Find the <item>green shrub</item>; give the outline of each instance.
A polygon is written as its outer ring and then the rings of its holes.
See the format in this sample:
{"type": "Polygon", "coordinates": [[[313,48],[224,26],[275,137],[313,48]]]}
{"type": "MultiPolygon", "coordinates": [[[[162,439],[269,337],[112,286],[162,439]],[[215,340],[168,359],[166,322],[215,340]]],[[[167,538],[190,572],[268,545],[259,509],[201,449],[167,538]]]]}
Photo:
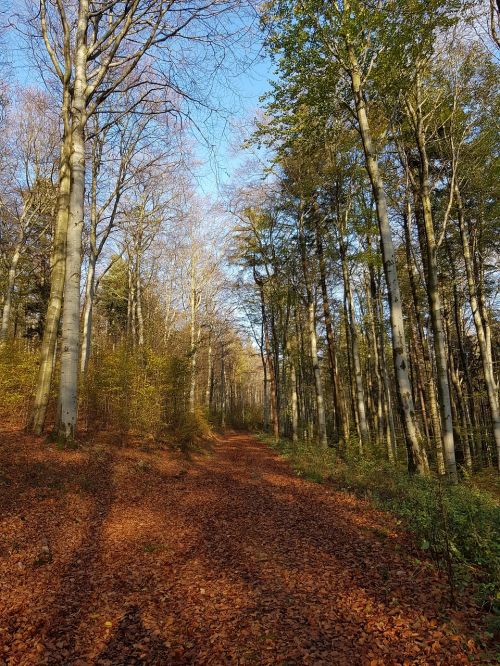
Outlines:
{"type": "Polygon", "coordinates": [[[263,435],[262,439],[276,448],[287,457],[298,474],[315,481],[329,480],[339,487],[373,499],[377,505],[390,511],[403,520],[405,525],[415,534],[420,547],[427,552],[441,565],[451,564],[452,583],[474,581],[479,584],[481,602],[500,613],[500,508],[496,497],[486,489],[477,487],[473,479],[465,479],[458,485],[449,485],[444,481],[434,478],[409,477],[404,468],[392,465],[386,461],[374,459],[359,459],[356,455],[341,459],[332,448],[322,452],[314,443],[299,442],[295,445],[288,441],[275,442],[268,436],[263,435]]]}
{"type": "Polygon", "coordinates": [[[212,435],[211,429],[202,410],[196,408],[194,413],[186,412],[183,416],[182,421],[178,423],[172,434],[172,438],[174,445],[184,451],[198,450],[201,444],[210,439],[212,435]]]}

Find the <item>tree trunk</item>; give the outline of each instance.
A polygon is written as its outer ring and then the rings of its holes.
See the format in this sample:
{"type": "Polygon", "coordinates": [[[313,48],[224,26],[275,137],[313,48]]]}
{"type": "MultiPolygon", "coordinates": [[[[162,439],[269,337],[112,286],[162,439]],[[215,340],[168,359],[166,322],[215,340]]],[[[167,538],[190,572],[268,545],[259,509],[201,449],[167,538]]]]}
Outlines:
{"type": "Polygon", "coordinates": [[[80,0],[77,33],[77,49],[75,61],[75,77],[72,110],[72,150],[70,159],[71,187],[66,253],[66,275],[64,292],[62,338],[61,375],[59,394],[59,409],[58,436],[64,441],[71,442],[75,436],[77,421],[78,399],[79,346],[80,338],[80,293],[82,237],[84,214],[85,182],[85,146],[84,135],[86,119],[86,77],[87,55],[86,35],[88,20],[88,1],[80,0]]]}
{"type": "Polygon", "coordinates": [[[208,415],[210,415],[212,411],[213,387],[214,377],[213,379],[212,336],[210,331],[209,334],[208,340],[207,361],[207,383],[205,395],[205,402],[207,410],[208,415]]]}
{"type": "Polygon", "coordinates": [[[443,452],[441,442],[441,423],[437,404],[436,393],[432,364],[428,350],[428,345],[424,333],[424,329],[422,321],[422,309],[418,295],[415,277],[416,272],[412,258],[411,247],[411,236],[410,229],[412,214],[410,201],[408,198],[406,212],[403,217],[405,238],[406,262],[409,278],[414,314],[416,323],[417,335],[415,339],[415,354],[418,365],[421,356],[423,366],[422,375],[425,379],[429,404],[437,467],[440,474],[445,473],[443,452]]]}
{"type": "Polygon", "coordinates": [[[224,431],[226,424],[226,382],[225,359],[225,352],[224,343],[221,346],[221,427],[224,431]]]}
{"type": "Polygon", "coordinates": [[[292,428],[292,439],[293,443],[298,443],[298,409],[297,386],[297,373],[295,364],[293,360],[291,360],[291,366],[290,370],[291,380],[291,406],[292,428]]]}
{"type": "Polygon", "coordinates": [[[358,335],[356,327],[354,310],[347,259],[346,248],[342,243],[341,253],[342,271],[347,307],[348,324],[350,334],[351,354],[353,365],[355,396],[355,405],[360,434],[360,452],[361,454],[369,442],[370,437],[366,417],[366,409],[361,367],[358,344],[358,335]]]}
{"type": "Polygon", "coordinates": [[[270,418],[275,439],[278,441],[280,436],[279,421],[277,410],[276,395],[276,378],[268,328],[268,321],[263,284],[259,280],[258,284],[260,293],[261,301],[262,325],[263,329],[264,347],[266,359],[267,379],[267,383],[270,411],[270,418]]]}
{"type": "Polygon", "coordinates": [[[455,186],[462,249],[466,271],[469,299],[474,321],[478,342],[490,409],[497,454],[497,465],[500,470],[500,412],[498,400],[498,388],[495,381],[491,349],[491,336],[487,319],[481,316],[478,292],[470,249],[470,243],[468,229],[466,224],[461,196],[458,186],[455,186]]]}
{"type": "Polygon", "coordinates": [[[338,369],[336,349],[329,299],[326,280],[326,270],[323,247],[323,242],[318,222],[315,218],[316,244],[320,276],[320,285],[322,294],[323,312],[327,343],[334,407],[336,426],[340,444],[346,444],[349,438],[349,424],[345,406],[343,399],[342,390],[338,369]]]}
{"type": "Polygon", "coordinates": [[[4,300],[0,333],[0,347],[4,345],[7,339],[10,320],[10,316],[15,283],[17,275],[17,268],[21,253],[23,241],[22,236],[16,244],[11,260],[8,273],[8,278],[6,292],[4,300]]]}
{"type": "Polygon", "coordinates": [[[313,372],[316,402],[317,422],[317,434],[320,446],[327,449],[328,444],[326,428],[326,421],[323,386],[317,351],[317,339],[315,309],[315,300],[312,285],[310,279],[307,253],[306,242],[304,237],[303,220],[302,214],[298,224],[298,232],[303,272],[307,299],[307,320],[311,359],[313,372]]]}
{"type": "Polygon", "coordinates": [[[92,251],[89,258],[89,264],[86,279],[82,334],[82,343],[80,361],[80,370],[83,376],[86,374],[90,353],[93,316],[93,310],[95,295],[95,272],[96,258],[92,251]]]}
{"type": "Polygon", "coordinates": [[[196,382],[196,363],[197,357],[196,328],[196,291],[194,277],[194,271],[191,280],[190,307],[191,318],[190,325],[190,381],[189,404],[189,411],[194,414],[195,404],[196,382]]]}
{"type": "Polygon", "coordinates": [[[138,345],[141,349],[144,345],[144,321],[142,307],[142,296],[141,273],[140,269],[141,263],[141,254],[139,253],[136,260],[135,283],[135,300],[137,324],[138,345]]]}
{"type": "Polygon", "coordinates": [[[428,474],[428,465],[426,453],[422,446],[420,434],[418,429],[412,397],[401,300],[394,248],[388,216],[386,200],[383,183],[373,146],[363,93],[360,72],[352,47],[349,45],[350,74],[358,122],[363,144],[367,171],[371,182],[376,208],[379,227],[384,269],[389,299],[393,355],[397,390],[401,414],[408,445],[409,469],[423,475],[428,474]]]}
{"type": "Polygon", "coordinates": [[[420,158],[420,167],[419,171],[420,181],[420,196],[422,207],[426,244],[426,254],[427,291],[433,334],[433,341],[441,419],[442,442],[447,473],[452,481],[457,482],[457,470],[455,456],[452,409],[447,367],[447,361],[439,285],[437,258],[437,250],[430,196],[429,168],[424,135],[419,106],[416,115],[416,137],[420,158]]]}
{"type": "Polygon", "coordinates": [[[317,341],[314,299],[312,296],[308,305],[308,323],[311,351],[311,355],[314,377],[317,407],[317,425],[319,442],[322,448],[327,448],[328,444],[327,438],[323,388],[319,363],[317,352],[317,341]]]}
{"type": "Polygon", "coordinates": [[[62,308],[66,266],[65,262],[67,233],[69,216],[69,204],[71,185],[70,171],[71,135],[69,125],[69,106],[70,102],[69,91],[64,91],[62,114],[64,129],[60,159],[57,210],[51,261],[50,292],[40,353],[40,362],[32,412],[28,426],[29,430],[38,435],[42,433],[45,422],[55,361],[58,332],[62,308]]]}

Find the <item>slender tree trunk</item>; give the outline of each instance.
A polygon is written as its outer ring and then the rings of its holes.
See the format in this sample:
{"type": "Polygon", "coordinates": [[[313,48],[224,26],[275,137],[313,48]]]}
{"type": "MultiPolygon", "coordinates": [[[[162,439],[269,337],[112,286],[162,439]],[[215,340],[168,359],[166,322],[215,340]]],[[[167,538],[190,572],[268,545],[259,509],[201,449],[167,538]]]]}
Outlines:
{"type": "Polygon", "coordinates": [[[80,359],[80,371],[82,375],[86,374],[88,363],[90,357],[93,311],[95,295],[96,278],[95,274],[97,261],[99,252],[97,244],[97,226],[98,222],[97,205],[97,190],[99,169],[102,156],[102,143],[96,135],[92,148],[92,176],[91,181],[90,204],[89,263],[86,279],[83,315],[82,340],[80,359]]]}
{"type": "Polygon", "coordinates": [[[403,217],[405,237],[406,260],[416,326],[415,353],[418,365],[421,357],[423,368],[421,373],[425,380],[431,420],[437,468],[440,474],[445,474],[445,469],[441,433],[441,423],[436,394],[434,375],[428,342],[424,333],[424,328],[422,320],[422,307],[418,295],[416,281],[416,271],[412,257],[411,246],[411,235],[410,228],[412,217],[412,211],[409,198],[406,205],[406,212],[403,217]]]}
{"type": "Polygon", "coordinates": [[[278,414],[276,396],[276,377],[274,364],[270,342],[270,337],[267,328],[267,322],[266,320],[265,331],[265,341],[268,373],[269,377],[269,393],[270,415],[273,432],[276,441],[279,440],[280,435],[278,414]]]}
{"type": "Polygon", "coordinates": [[[205,395],[205,402],[208,414],[210,415],[212,411],[213,383],[213,371],[212,336],[210,331],[208,338],[207,361],[207,383],[205,395]]]}
{"type": "MultiPolygon", "coordinates": [[[[472,471],[472,463],[471,450],[469,436],[469,428],[465,412],[466,402],[463,394],[462,385],[453,354],[450,354],[449,359],[450,378],[452,385],[455,390],[456,400],[453,400],[453,393],[451,394],[452,402],[452,406],[454,410],[454,423],[460,422],[460,431],[458,434],[458,438],[462,445],[464,464],[468,471],[472,471]]],[[[445,317],[446,330],[448,341],[449,348],[451,344],[451,334],[449,321],[445,317]]]]}
{"type": "MultiPolygon", "coordinates": [[[[368,270],[368,282],[366,290],[367,300],[367,309],[370,335],[368,337],[368,345],[373,351],[373,371],[376,382],[376,415],[378,439],[378,443],[381,444],[384,438],[384,407],[383,409],[384,396],[380,366],[379,345],[380,341],[380,337],[377,333],[379,326],[376,303],[377,289],[374,272],[372,263],[368,270]]],[[[371,242],[368,238],[369,247],[371,248],[371,242]]]]}
{"type": "Polygon", "coordinates": [[[269,431],[270,422],[269,393],[269,384],[268,373],[267,360],[265,354],[266,353],[262,353],[263,375],[263,423],[264,431],[267,432],[269,431]]]}
{"type": "Polygon", "coordinates": [[[276,399],[276,378],[268,328],[268,321],[263,284],[259,283],[261,302],[262,321],[263,331],[264,345],[266,360],[268,392],[270,411],[270,418],[274,436],[277,441],[280,436],[276,399]]]}
{"type": "Polygon", "coordinates": [[[347,307],[348,322],[350,334],[351,354],[353,364],[355,397],[355,405],[360,433],[360,452],[362,453],[369,442],[370,437],[367,423],[365,399],[360,358],[358,344],[358,335],[356,327],[354,310],[349,273],[347,262],[346,248],[342,246],[341,253],[342,271],[347,307]]]}
{"type": "Polygon", "coordinates": [[[128,260],[128,287],[127,310],[127,333],[130,337],[132,341],[132,345],[135,350],[136,343],[136,287],[134,277],[134,273],[135,271],[133,262],[133,258],[129,253],[128,260]]]}
{"type": "Polygon", "coordinates": [[[297,385],[297,375],[296,366],[294,361],[292,357],[290,357],[290,365],[291,387],[291,408],[292,430],[292,439],[293,443],[298,443],[298,408],[297,385]]]}
{"type": "Polygon", "coordinates": [[[225,358],[225,347],[223,343],[221,346],[221,427],[224,431],[226,424],[226,381],[225,358]]]}
{"type": "Polygon", "coordinates": [[[92,251],[89,257],[88,271],[86,276],[85,295],[83,317],[82,338],[82,342],[80,360],[80,370],[83,376],[86,374],[90,353],[92,332],[93,314],[93,309],[95,297],[95,277],[96,257],[92,251]]]}
{"type": "Polygon", "coordinates": [[[447,360],[439,284],[437,257],[437,246],[435,238],[434,226],[430,196],[429,169],[428,160],[419,106],[418,106],[416,122],[416,137],[420,158],[420,196],[422,207],[426,244],[427,291],[433,334],[433,343],[436,366],[441,422],[442,442],[447,473],[452,481],[457,481],[457,469],[456,465],[452,410],[447,365],[447,360]]]}
{"type": "Polygon", "coordinates": [[[321,447],[326,448],[328,444],[326,429],[326,421],[324,401],[323,387],[317,351],[317,341],[314,299],[311,294],[310,302],[308,304],[308,322],[311,352],[311,357],[313,369],[316,395],[317,409],[317,420],[318,436],[321,447]]]}
{"type": "Polygon", "coordinates": [[[190,306],[191,319],[190,324],[190,381],[189,404],[189,411],[194,414],[195,404],[196,382],[197,341],[196,340],[196,297],[197,299],[194,272],[193,270],[191,281],[190,306]]]}
{"type": "Polygon", "coordinates": [[[326,421],[323,385],[317,351],[317,340],[315,306],[315,299],[312,285],[310,279],[306,243],[304,236],[303,221],[302,215],[299,220],[299,226],[298,230],[303,272],[307,299],[307,320],[311,358],[313,373],[315,390],[317,414],[317,434],[320,446],[327,449],[328,444],[326,426],[326,421]]]}
{"type": "Polygon", "coordinates": [[[315,219],[316,244],[320,276],[320,284],[322,296],[324,322],[326,332],[327,346],[333,396],[336,427],[340,443],[346,444],[349,438],[349,424],[343,399],[342,390],[338,369],[336,349],[331,312],[326,279],[326,269],[324,256],[323,243],[319,222],[315,219]]]}
{"type": "Polygon", "coordinates": [[[137,323],[138,344],[141,349],[144,345],[144,321],[142,307],[142,296],[141,273],[140,271],[141,257],[139,253],[136,262],[135,287],[135,299],[137,323]]]}
{"type": "Polygon", "coordinates": [[[371,182],[376,208],[379,227],[384,269],[389,299],[393,354],[397,389],[402,419],[409,448],[409,465],[411,471],[416,470],[421,476],[428,473],[427,457],[422,445],[415,414],[411,390],[404,324],[394,248],[387,210],[387,206],[383,183],[373,145],[365,104],[359,67],[352,49],[349,45],[350,74],[358,122],[364,148],[367,171],[371,182]]]}
{"type": "Polygon", "coordinates": [[[491,348],[491,336],[487,319],[481,315],[478,292],[470,249],[470,243],[468,229],[466,224],[461,196],[458,186],[455,186],[462,249],[466,271],[469,299],[475,326],[487,392],[497,453],[497,464],[500,470],[500,412],[498,398],[498,389],[494,375],[491,348]]]}
{"type": "Polygon", "coordinates": [[[23,240],[22,236],[16,244],[11,260],[8,273],[7,285],[6,290],[3,307],[0,331],[0,347],[5,345],[8,335],[12,302],[14,291],[15,282],[17,275],[17,268],[21,254],[23,240]]]}

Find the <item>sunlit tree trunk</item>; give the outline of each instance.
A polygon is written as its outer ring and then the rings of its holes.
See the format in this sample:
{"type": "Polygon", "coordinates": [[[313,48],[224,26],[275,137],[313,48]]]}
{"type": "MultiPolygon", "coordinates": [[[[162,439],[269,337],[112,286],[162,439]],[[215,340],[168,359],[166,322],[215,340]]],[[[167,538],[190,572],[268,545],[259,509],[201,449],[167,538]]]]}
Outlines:
{"type": "Polygon", "coordinates": [[[210,416],[212,411],[213,389],[214,378],[213,375],[213,361],[212,338],[212,333],[209,329],[208,339],[207,356],[207,382],[205,394],[205,402],[207,411],[210,416]]]}
{"type": "Polygon", "coordinates": [[[298,438],[298,408],[297,385],[297,375],[296,366],[294,361],[292,357],[290,357],[290,366],[291,388],[291,410],[292,432],[292,441],[297,444],[298,438]]]}
{"type": "Polygon", "coordinates": [[[420,367],[420,357],[422,361],[421,374],[425,382],[433,436],[437,467],[440,474],[445,474],[445,469],[441,435],[441,423],[438,406],[433,369],[429,351],[429,346],[424,331],[422,316],[423,307],[418,296],[416,281],[418,276],[412,256],[411,241],[411,232],[412,210],[410,200],[406,201],[406,211],[403,217],[403,222],[405,237],[405,248],[406,264],[408,272],[414,314],[416,326],[415,339],[415,350],[416,362],[420,367]]]}
{"type": "Polygon", "coordinates": [[[317,407],[317,421],[318,437],[321,447],[327,448],[328,443],[326,429],[326,422],[323,387],[317,351],[317,340],[314,298],[312,294],[307,306],[308,322],[308,328],[310,343],[311,356],[314,378],[317,407]]]}
{"type": "Polygon", "coordinates": [[[221,377],[220,381],[221,385],[221,428],[225,430],[226,422],[226,379],[225,356],[225,346],[223,342],[221,345],[221,377]]]}
{"type": "Polygon", "coordinates": [[[196,279],[196,256],[194,252],[191,257],[190,284],[190,379],[189,408],[190,412],[194,414],[195,406],[196,382],[197,350],[198,344],[196,329],[197,310],[200,303],[200,296],[197,290],[196,279]]]}
{"type": "Polygon", "coordinates": [[[384,399],[383,403],[385,427],[385,438],[388,458],[391,462],[397,459],[397,450],[393,408],[392,399],[385,353],[385,338],[384,329],[382,325],[382,314],[381,297],[380,293],[376,305],[378,312],[378,317],[379,323],[377,341],[379,351],[380,371],[383,381],[384,399]]]}
{"type": "MultiPolygon", "coordinates": [[[[384,399],[384,394],[381,375],[379,351],[380,337],[377,332],[379,327],[377,308],[376,304],[377,290],[373,265],[370,263],[367,274],[367,284],[366,289],[368,320],[370,333],[368,341],[368,347],[372,349],[373,357],[373,370],[376,382],[376,415],[378,439],[380,445],[384,439],[384,409],[383,405],[384,399]]],[[[371,241],[368,237],[368,245],[371,250],[371,241]]]]}
{"type": "Polygon", "coordinates": [[[89,9],[87,0],[80,0],[76,41],[75,73],[74,90],[72,104],[72,123],[71,132],[72,150],[70,159],[71,187],[66,252],[66,275],[64,292],[61,363],[61,377],[59,395],[58,437],[69,442],[74,439],[77,419],[78,401],[79,353],[80,331],[80,289],[85,183],[85,145],[84,134],[86,118],[86,84],[87,53],[86,36],[89,9]]]}
{"type": "Polygon", "coordinates": [[[317,434],[320,446],[326,448],[328,444],[326,426],[326,420],[323,385],[317,350],[317,339],[315,305],[315,299],[308,262],[306,243],[304,236],[303,221],[304,223],[303,215],[301,214],[298,227],[300,249],[306,294],[307,320],[311,358],[314,381],[317,417],[317,434]]]}
{"type": "Polygon", "coordinates": [[[350,74],[359,128],[361,134],[365,156],[366,167],[372,186],[373,196],[375,201],[379,228],[384,269],[389,299],[393,355],[397,389],[402,419],[409,448],[409,463],[411,470],[415,470],[422,475],[428,473],[427,457],[422,445],[413,403],[409,375],[409,362],[407,353],[402,306],[393,241],[389,221],[384,187],[373,145],[366,109],[359,66],[356,60],[353,49],[349,46],[350,74]]]}
{"type": "Polygon", "coordinates": [[[43,337],[40,350],[40,364],[37,379],[33,406],[28,427],[34,434],[41,434],[45,423],[55,360],[58,332],[62,309],[66,264],[65,266],[67,232],[69,215],[69,202],[71,186],[69,158],[71,150],[71,140],[69,111],[70,99],[69,90],[65,89],[63,94],[62,115],[64,129],[60,157],[57,211],[51,260],[50,295],[45,319],[43,337]]]}
{"type": "Polygon", "coordinates": [[[95,266],[96,260],[92,251],[89,257],[89,261],[86,279],[83,316],[82,335],[82,343],[80,361],[80,370],[82,374],[86,373],[88,362],[90,355],[90,349],[92,333],[93,309],[95,297],[95,266]]]}
{"type": "Polygon", "coordinates": [[[4,299],[0,332],[0,347],[4,345],[7,339],[10,320],[11,309],[15,283],[17,275],[17,269],[21,254],[23,239],[23,233],[16,243],[13,254],[11,258],[8,274],[6,291],[4,299]]]}

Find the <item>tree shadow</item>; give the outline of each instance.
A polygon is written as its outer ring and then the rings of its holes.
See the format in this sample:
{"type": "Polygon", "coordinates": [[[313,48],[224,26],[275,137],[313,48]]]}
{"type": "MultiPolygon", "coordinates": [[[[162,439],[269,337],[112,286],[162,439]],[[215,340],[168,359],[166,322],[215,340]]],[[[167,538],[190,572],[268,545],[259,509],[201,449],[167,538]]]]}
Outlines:
{"type": "MultiPolygon", "coordinates": [[[[184,467],[155,455],[141,455],[149,463],[139,468],[136,456],[118,448],[94,463],[91,473],[96,492],[78,544],[72,543],[71,552],[63,565],[54,568],[52,590],[42,602],[48,616],[36,628],[44,649],[39,664],[87,666],[201,664],[289,664],[367,664],[376,656],[386,663],[456,663],[438,653],[433,661],[423,651],[434,629],[442,627],[447,612],[443,589],[425,568],[416,569],[404,549],[396,552],[400,536],[389,533],[382,542],[373,529],[379,529],[379,514],[353,498],[297,478],[287,463],[264,445],[234,435],[210,456],[196,456],[184,467]]],[[[462,633],[465,639],[472,637],[468,626],[462,633]]]]}
{"type": "Polygon", "coordinates": [[[131,666],[138,663],[145,663],[154,666],[160,666],[177,663],[175,654],[170,645],[166,642],[156,633],[145,627],[142,619],[139,605],[131,605],[125,611],[121,620],[104,648],[95,659],[96,666],[109,665],[131,666]]]}
{"type": "Polygon", "coordinates": [[[39,636],[44,646],[49,664],[70,664],[69,657],[77,653],[80,628],[86,624],[90,615],[92,597],[98,593],[98,578],[95,573],[99,560],[99,555],[102,545],[103,527],[112,505],[113,499],[112,474],[113,466],[113,456],[110,452],[92,466],[92,482],[94,490],[92,501],[92,510],[87,520],[81,541],[75,548],[67,563],[56,570],[57,576],[57,590],[50,602],[50,611],[40,624],[39,636]]]}

